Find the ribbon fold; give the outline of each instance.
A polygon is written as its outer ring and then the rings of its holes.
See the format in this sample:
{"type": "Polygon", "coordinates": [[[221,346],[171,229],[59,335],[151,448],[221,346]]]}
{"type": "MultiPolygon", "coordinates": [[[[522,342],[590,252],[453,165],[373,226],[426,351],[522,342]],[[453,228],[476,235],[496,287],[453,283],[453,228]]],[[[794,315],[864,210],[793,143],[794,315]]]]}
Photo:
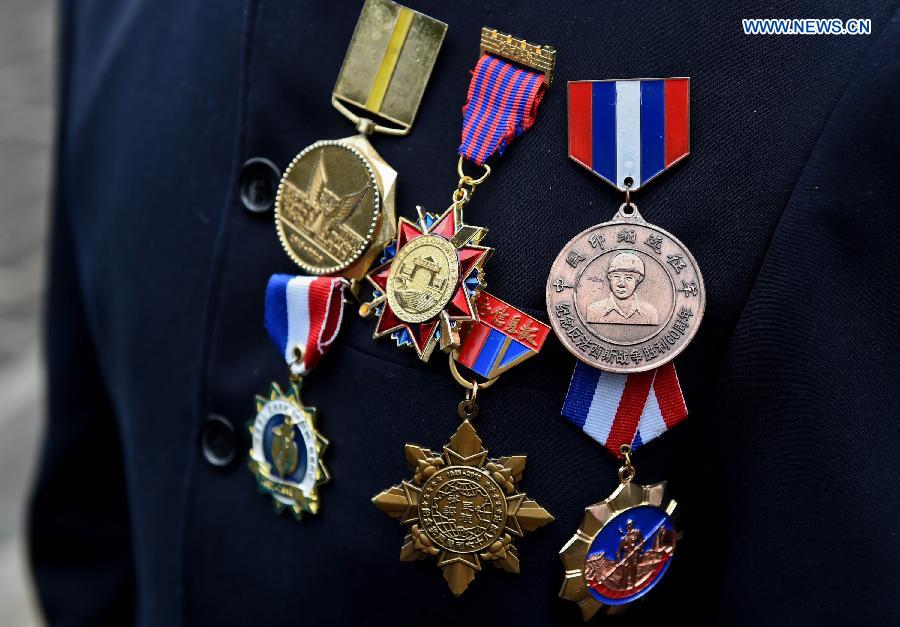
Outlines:
{"type": "Polygon", "coordinates": [[[348,284],[346,279],[339,277],[313,277],[276,274],[269,279],[266,292],[265,313],[265,325],[271,339],[279,349],[294,375],[305,376],[313,369],[338,335],[342,321],[344,308],[343,291],[348,284]],[[297,347],[302,352],[302,359],[298,361],[296,351],[297,347]]]}
{"type": "Polygon", "coordinates": [[[675,368],[671,362],[653,370],[627,375],[605,372],[578,361],[575,368],[561,413],[592,439],[598,442],[620,459],[620,445],[627,444],[634,450],[656,438],[686,418],[687,410],[675,368]]]}
{"type": "Polygon", "coordinates": [[[501,155],[510,141],[521,135],[533,125],[542,98],[547,86],[545,77],[542,73],[526,69],[513,63],[485,53],[479,60],[473,72],[467,95],[467,102],[463,109],[463,123],[462,138],[458,154],[481,166],[495,154],[501,155]]]}

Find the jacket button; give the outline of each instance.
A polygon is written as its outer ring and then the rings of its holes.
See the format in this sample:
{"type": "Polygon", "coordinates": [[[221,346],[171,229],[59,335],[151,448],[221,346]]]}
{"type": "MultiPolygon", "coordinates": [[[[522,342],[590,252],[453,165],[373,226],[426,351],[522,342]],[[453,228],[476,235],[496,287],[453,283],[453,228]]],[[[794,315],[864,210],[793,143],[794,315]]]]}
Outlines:
{"type": "Polygon", "coordinates": [[[204,458],[212,467],[227,467],[235,458],[236,446],[236,435],[233,425],[225,418],[216,414],[210,414],[205,421],[200,431],[200,442],[204,458]]]}
{"type": "Polygon", "coordinates": [[[246,209],[255,213],[263,213],[271,210],[274,206],[277,190],[280,180],[280,173],[274,163],[264,158],[252,158],[244,163],[241,170],[239,181],[241,202],[246,209]]]}

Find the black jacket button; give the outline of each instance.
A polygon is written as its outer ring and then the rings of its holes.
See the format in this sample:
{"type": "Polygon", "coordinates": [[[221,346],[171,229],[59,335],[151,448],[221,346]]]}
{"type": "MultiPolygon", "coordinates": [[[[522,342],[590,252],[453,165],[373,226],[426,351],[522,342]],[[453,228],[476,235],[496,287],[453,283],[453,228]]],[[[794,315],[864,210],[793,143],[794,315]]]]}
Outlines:
{"type": "Polygon", "coordinates": [[[200,431],[200,442],[205,461],[215,467],[226,467],[235,459],[237,441],[235,430],[231,423],[225,418],[216,414],[210,414],[205,421],[200,431]]]}
{"type": "Polygon", "coordinates": [[[264,158],[252,158],[244,163],[241,170],[239,182],[241,201],[246,209],[255,213],[262,213],[271,210],[274,206],[277,190],[280,180],[280,172],[274,163],[264,158]]]}

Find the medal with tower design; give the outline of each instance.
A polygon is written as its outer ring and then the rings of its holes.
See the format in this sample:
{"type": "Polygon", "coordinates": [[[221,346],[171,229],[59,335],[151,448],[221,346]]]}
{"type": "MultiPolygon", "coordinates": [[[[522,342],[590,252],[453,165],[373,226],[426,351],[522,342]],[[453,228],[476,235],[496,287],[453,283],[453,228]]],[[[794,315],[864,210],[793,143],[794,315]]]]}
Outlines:
{"type": "Polygon", "coordinates": [[[301,151],[286,168],[276,196],[275,220],[279,238],[289,257],[310,275],[338,275],[355,280],[364,277],[384,246],[396,237],[395,193],[397,174],[376,151],[367,138],[374,133],[401,136],[409,133],[447,29],[446,24],[389,0],[365,0],[332,95],[332,105],[357,126],[358,134],[344,139],[318,141],[301,151]]]}

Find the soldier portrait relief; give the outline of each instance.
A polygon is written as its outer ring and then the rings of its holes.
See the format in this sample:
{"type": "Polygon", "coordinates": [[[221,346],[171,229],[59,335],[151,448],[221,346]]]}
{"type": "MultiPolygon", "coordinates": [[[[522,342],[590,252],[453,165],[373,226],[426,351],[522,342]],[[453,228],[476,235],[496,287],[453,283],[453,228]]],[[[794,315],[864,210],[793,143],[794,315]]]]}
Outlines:
{"type": "Polygon", "coordinates": [[[612,258],[606,274],[609,284],[610,293],[606,299],[592,303],[587,308],[587,323],[645,325],[657,325],[659,321],[658,311],[652,304],[640,298],[636,292],[645,275],[645,264],[635,253],[621,252],[612,258]]]}
{"type": "Polygon", "coordinates": [[[574,308],[586,333],[601,341],[617,346],[632,346],[649,340],[662,331],[670,321],[674,309],[676,293],[664,262],[652,251],[646,252],[637,247],[628,246],[604,251],[592,258],[588,257],[580,264],[571,280],[574,308]]]}

